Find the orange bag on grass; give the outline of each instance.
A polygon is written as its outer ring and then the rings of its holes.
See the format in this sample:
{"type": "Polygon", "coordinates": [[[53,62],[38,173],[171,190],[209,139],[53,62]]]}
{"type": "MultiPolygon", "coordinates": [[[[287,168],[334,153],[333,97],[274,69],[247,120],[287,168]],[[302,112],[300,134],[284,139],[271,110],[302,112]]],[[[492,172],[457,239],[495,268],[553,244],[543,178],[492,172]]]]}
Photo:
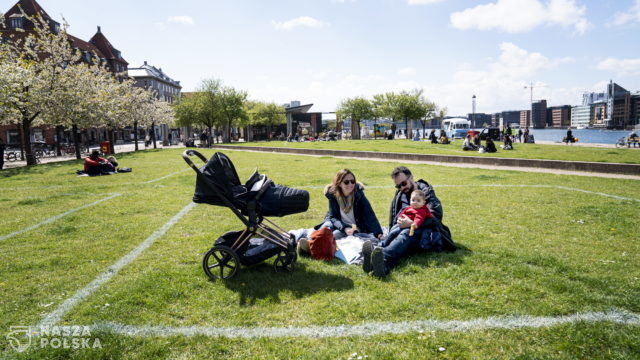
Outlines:
{"type": "Polygon", "coordinates": [[[336,250],[336,242],[333,236],[333,232],[328,228],[322,228],[311,233],[309,244],[310,251],[311,257],[317,260],[332,260],[335,254],[336,250]]]}

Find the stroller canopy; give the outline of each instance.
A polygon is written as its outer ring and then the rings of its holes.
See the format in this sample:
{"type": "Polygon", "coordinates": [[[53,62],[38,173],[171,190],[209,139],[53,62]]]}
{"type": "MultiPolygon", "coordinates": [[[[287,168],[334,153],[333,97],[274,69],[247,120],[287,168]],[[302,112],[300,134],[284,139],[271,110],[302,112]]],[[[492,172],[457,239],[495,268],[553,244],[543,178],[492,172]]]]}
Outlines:
{"type": "Polygon", "coordinates": [[[204,203],[219,206],[232,206],[238,209],[245,216],[248,212],[248,204],[252,202],[257,203],[256,212],[263,216],[275,216],[279,217],[292,214],[304,212],[309,208],[309,195],[307,191],[275,184],[264,175],[260,175],[256,170],[245,184],[241,183],[235,168],[230,159],[222,153],[216,152],[200,170],[197,177],[193,201],[197,203],[204,203]]]}

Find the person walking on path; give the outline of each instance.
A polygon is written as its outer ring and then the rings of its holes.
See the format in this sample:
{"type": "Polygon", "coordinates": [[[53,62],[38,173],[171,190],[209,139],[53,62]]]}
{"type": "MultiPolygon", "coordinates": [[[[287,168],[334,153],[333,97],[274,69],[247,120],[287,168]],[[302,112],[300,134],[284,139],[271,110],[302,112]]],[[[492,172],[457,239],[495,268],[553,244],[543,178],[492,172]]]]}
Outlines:
{"type": "Polygon", "coordinates": [[[200,146],[203,147],[208,147],[207,141],[208,143],[208,137],[206,133],[207,132],[203,130],[200,136],[200,146]]]}
{"type": "Polygon", "coordinates": [[[517,135],[518,141],[518,142],[522,143],[522,139],[523,133],[522,129],[519,128],[518,131],[517,135]]]}
{"type": "Polygon", "coordinates": [[[528,143],[529,141],[529,128],[527,127],[524,132],[524,143],[528,143]]]}

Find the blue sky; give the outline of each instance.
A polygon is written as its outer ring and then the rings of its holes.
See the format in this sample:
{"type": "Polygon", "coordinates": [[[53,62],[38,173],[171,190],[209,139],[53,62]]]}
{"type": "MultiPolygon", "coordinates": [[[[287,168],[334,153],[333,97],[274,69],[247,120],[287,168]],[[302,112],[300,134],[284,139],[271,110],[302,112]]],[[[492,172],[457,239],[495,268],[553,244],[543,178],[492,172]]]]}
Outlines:
{"type": "MultiPolygon", "coordinates": [[[[477,112],[528,109],[530,93],[524,86],[534,82],[534,99],[547,99],[549,105],[578,104],[584,91],[603,91],[609,78],[631,91],[640,91],[640,0],[262,0],[102,1],[38,0],[42,7],[57,21],[64,17],[71,26],[68,32],[86,40],[94,34],[98,25],[133,68],[144,61],[161,68],[171,77],[182,82],[183,91],[193,91],[204,78],[219,78],[226,84],[247,91],[252,99],[283,103],[293,100],[314,104],[313,111],[333,111],[342,99],[391,91],[424,89],[425,96],[455,115],[471,113],[471,96],[477,95],[477,112]]],[[[16,2],[2,1],[4,12],[16,2]]]]}

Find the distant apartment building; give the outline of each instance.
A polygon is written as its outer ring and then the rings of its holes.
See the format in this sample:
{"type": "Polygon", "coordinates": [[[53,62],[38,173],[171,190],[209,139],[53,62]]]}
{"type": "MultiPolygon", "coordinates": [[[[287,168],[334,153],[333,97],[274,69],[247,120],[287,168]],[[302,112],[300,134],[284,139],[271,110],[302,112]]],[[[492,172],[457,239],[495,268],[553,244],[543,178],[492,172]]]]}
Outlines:
{"type": "Polygon", "coordinates": [[[571,124],[571,105],[563,105],[561,106],[555,106],[547,108],[547,123],[548,127],[561,128],[569,127],[571,124]]]}
{"type": "Polygon", "coordinates": [[[590,125],[591,111],[591,105],[579,105],[571,108],[571,127],[586,127],[590,125]]]}
{"type": "MultiPolygon", "coordinates": [[[[18,0],[4,15],[6,22],[0,25],[0,41],[6,42],[20,40],[35,33],[35,25],[29,18],[41,17],[48,25],[51,32],[57,34],[60,30],[60,23],[52,19],[36,0],[18,0]]],[[[88,42],[67,33],[67,37],[71,47],[80,52],[81,56],[80,61],[89,64],[102,64],[119,79],[126,75],[128,64],[119,50],[115,48],[101,31],[100,25],[96,32],[88,42]]],[[[57,135],[55,129],[45,126],[31,128],[31,141],[42,141],[48,144],[54,144],[57,135]]],[[[21,139],[20,131],[17,125],[0,125],[0,139],[13,146],[18,146],[21,139]]],[[[106,139],[107,135],[105,129],[85,129],[81,135],[82,141],[94,143],[106,139]]],[[[68,141],[72,138],[70,130],[59,133],[61,141],[68,141]]],[[[122,133],[116,130],[115,137],[122,137],[122,133]]]]}
{"type": "Polygon", "coordinates": [[[607,113],[607,102],[599,102],[590,105],[590,125],[594,127],[606,127],[607,113]]]}
{"type": "Polygon", "coordinates": [[[492,117],[491,114],[479,113],[469,113],[467,116],[470,122],[470,127],[473,128],[481,128],[485,126],[486,125],[490,125],[492,121],[492,117]]]}
{"type": "Polygon", "coordinates": [[[174,80],[164,73],[161,68],[157,68],[144,61],[142,66],[134,68],[129,68],[128,71],[129,76],[135,79],[135,86],[152,90],[155,92],[158,99],[172,104],[179,96],[182,88],[179,81],[174,80]]]}
{"type": "Polygon", "coordinates": [[[547,126],[547,100],[541,100],[533,102],[532,106],[531,123],[533,128],[537,129],[541,129],[547,126]]]}
{"type": "Polygon", "coordinates": [[[519,122],[521,128],[526,128],[531,126],[531,110],[523,110],[518,113],[520,113],[519,122]]]}
{"type": "MultiPolygon", "coordinates": [[[[135,80],[135,86],[153,91],[157,99],[171,104],[179,98],[182,88],[179,81],[174,80],[164,73],[161,68],[150,65],[145,61],[140,67],[128,68],[128,75],[135,80]]],[[[178,139],[190,137],[192,135],[189,128],[177,129],[171,129],[165,124],[155,126],[154,130],[156,139],[161,139],[165,144],[172,143],[177,143],[178,139]]]]}
{"type": "Polygon", "coordinates": [[[521,111],[518,111],[513,110],[509,111],[505,111],[501,112],[501,114],[503,125],[519,124],[520,123],[521,115],[521,111]]]}
{"type": "Polygon", "coordinates": [[[597,127],[609,128],[614,129],[629,128],[640,124],[640,117],[638,113],[638,103],[640,96],[638,93],[634,94],[612,81],[610,81],[605,92],[601,92],[597,93],[593,92],[583,94],[583,106],[587,105],[591,106],[591,125],[597,127]],[[603,103],[605,107],[604,112],[602,112],[603,103]]]}

